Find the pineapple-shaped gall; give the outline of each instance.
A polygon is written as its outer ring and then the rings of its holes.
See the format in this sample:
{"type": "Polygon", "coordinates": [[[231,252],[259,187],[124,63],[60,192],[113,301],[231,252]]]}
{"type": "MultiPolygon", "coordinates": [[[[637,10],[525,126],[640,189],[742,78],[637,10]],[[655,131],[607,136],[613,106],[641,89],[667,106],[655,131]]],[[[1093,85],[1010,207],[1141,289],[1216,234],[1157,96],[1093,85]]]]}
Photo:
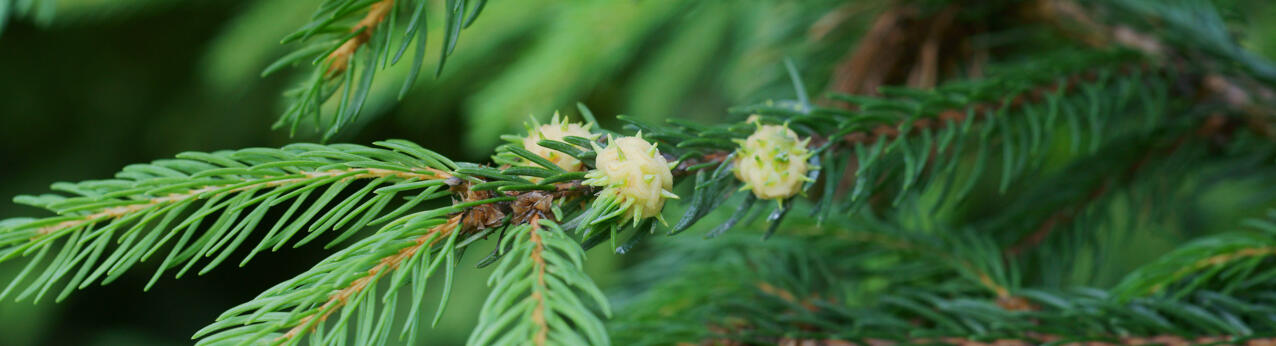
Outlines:
{"type": "Polygon", "coordinates": [[[763,125],[759,124],[757,130],[745,140],[736,140],[740,147],[734,162],[734,175],[744,183],[742,190],[751,190],[757,198],[780,200],[796,195],[801,191],[803,183],[809,181],[807,174],[809,169],[808,160],[811,154],[807,147],[810,138],[800,139],[797,134],[786,126],[778,125],[763,125]]]}
{"type": "Polygon", "coordinates": [[[655,146],[642,139],[638,136],[617,138],[610,140],[606,148],[596,148],[596,169],[587,174],[584,183],[593,186],[603,187],[594,203],[594,207],[599,213],[591,223],[599,223],[617,216],[621,222],[632,220],[636,224],[639,220],[650,217],[655,217],[663,223],[660,213],[666,198],[678,198],[671,191],[673,180],[670,165],[655,146]]]}
{"type": "Polygon", "coordinates": [[[565,117],[561,118],[556,112],[550,122],[543,125],[535,124],[529,127],[527,136],[522,139],[522,144],[525,149],[548,160],[564,170],[570,172],[582,171],[584,167],[582,162],[571,156],[542,146],[537,143],[542,140],[552,140],[561,141],[568,136],[574,136],[591,139],[597,136],[589,132],[589,124],[583,125],[576,123],[568,122],[565,117]]]}

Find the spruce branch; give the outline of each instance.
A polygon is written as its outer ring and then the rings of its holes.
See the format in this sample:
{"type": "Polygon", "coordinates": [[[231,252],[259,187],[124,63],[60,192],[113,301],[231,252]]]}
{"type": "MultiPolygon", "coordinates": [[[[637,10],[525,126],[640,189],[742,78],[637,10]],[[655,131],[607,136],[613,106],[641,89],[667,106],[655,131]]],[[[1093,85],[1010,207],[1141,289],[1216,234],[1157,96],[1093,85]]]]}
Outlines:
{"type": "MultiPolygon", "coordinates": [[[[230,310],[195,335],[201,344],[250,343],[384,344],[401,321],[400,340],[415,342],[426,284],[442,266],[445,289],[433,321],[439,321],[462,249],[494,235],[497,249],[479,265],[498,263],[488,282],[493,287],[470,343],[607,344],[611,339],[597,311],[610,316],[609,302],[583,272],[583,250],[607,241],[614,252],[628,252],[663,223],[664,206],[677,185],[692,185],[687,209],[669,233],[682,232],[721,207],[740,186],[753,192],[706,236],[715,237],[766,214],[763,236],[730,244],[738,248],[680,255],[687,260],[634,316],[650,318],[639,325],[687,341],[738,339],[750,342],[821,340],[967,341],[973,336],[1043,342],[1150,339],[1134,337],[1179,333],[1200,340],[1245,341],[1273,329],[1269,236],[1211,237],[1189,245],[1132,274],[1116,289],[1023,288],[1022,272],[1005,254],[1036,246],[1081,206],[1052,210],[1036,230],[1007,249],[983,224],[916,229],[885,206],[921,208],[922,197],[949,204],[969,196],[980,178],[1000,177],[999,194],[1041,168],[1053,143],[1067,143],[1073,155],[1113,156],[1123,137],[1172,127],[1182,121],[1181,86],[1203,68],[1159,60],[1170,50],[1144,49],[1144,55],[1122,50],[1038,54],[1020,69],[989,69],[990,78],[938,84],[940,45],[958,15],[956,5],[943,9],[918,33],[924,44],[908,78],[914,88],[882,87],[884,79],[868,78],[861,60],[852,85],[868,85],[882,96],[828,95],[852,106],[836,108],[813,105],[795,64],[787,62],[797,98],[734,108],[751,120],[709,126],[675,119],[659,125],[621,116],[635,136],[611,136],[581,107],[590,124],[549,123],[498,149],[492,165],[457,163],[404,141],[381,142],[380,147],[306,145],[181,156],[176,160],[126,168],[117,180],[55,185],[80,197],[39,196],[18,199],[63,216],[0,221],[0,260],[35,255],[0,297],[8,296],[37,268],[45,269],[18,297],[41,296],[56,282],[71,278],[59,299],[105,275],[107,283],[176,239],[158,274],[185,263],[179,277],[202,258],[217,256],[199,272],[209,271],[242,245],[271,208],[291,200],[291,206],[241,264],[261,250],[303,245],[344,226],[329,246],[340,244],[371,224],[381,226],[303,273],[230,310]],[[810,196],[817,226],[827,220],[859,233],[803,238],[801,233],[776,231],[791,211],[807,211],[795,200],[810,196]],[[421,202],[453,197],[451,205],[412,213],[421,202]],[[383,211],[404,192],[417,193],[392,211],[383,211]],[[398,304],[404,285],[412,287],[412,304],[398,304]],[[394,310],[402,305],[412,309],[404,322],[394,310]],[[878,279],[884,288],[860,283],[859,278],[878,279]],[[43,261],[56,245],[62,245],[48,266],[43,261]],[[754,206],[775,205],[768,213],[754,206]]],[[[356,118],[376,69],[390,65],[396,17],[414,2],[330,0],[294,39],[318,41],[271,68],[307,59],[318,65],[280,125],[312,117],[331,135],[356,118]],[[342,91],[333,119],[320,119],[323,106],[342,91]]],[[[413,83],[424,49],[424,1],[418,0],[394,61],[417,39],[418,57],[400,95],[413,83]]],[[[465,17],[467,1],[447,1],[448,22],[440,68],[460,31],[484,5],[480,0],[465,17]]],[[[1095,188],[1081,190],[1081,205],[1104,198],[1115,184],[1103,179],[1095,188]]],[[[1131,180],[1148,159],[1137,159],[1118,180],[1131,180]]],[[[1187,145],[1180,137],[1165,152],[1187,145]]]]}
{"type": "MultiPolygon", "coordinates": [[[[810,173],[824,181],[803,188],[818,191],[816,214],[823,218],[836,210],[854,211],[868,201],[879,201],[884,186],[896,185],[899,189],[890,203],[897,206],[909,193],[924,189],[939,176],[946,176],[943,201],[961,200],[994,163],[987,158],[1000,152],[1000,187],[1003,192],[1016,177],[1033,170],[1052,136],[1067,129],[1074,153],[1087,143],[1090,151],[1096,150],[1107,135],[1153,126],[1165,120],[1161,116],[1174,70],[1144,61],[1140,55],[1126,51],[1111,51],[1096,53],[1062,53],[1004,71],[1004,75],[982,80],[949,83],[934,90],[883,88],[886,97],[875,98],[835,94],[830,97],[856,103],[855,111],[804,105],[797,101],[770,101],[731,109],[736,114],[753,114],[770,123],[791,122],[801,135],[812,137],[813,164],[823,167],[810,173]],[[962,155],[977,154],[975,166],[965,173],[966,182],[954,182],[962,155]],[[1135,112],[1144,116],[1138,119],[1118,116],[1122,112],[1135,112]]],[[[712,170],[716,173],[697,178],[690,213],[672,229],[676,233],[695,223],[703,211],[712,210],[735,182],[726,176],[720,164],[735,148],[734,142],[749,132],[738,124],[713,128],[671,120],[669,125],[649,124],[623,116],[633,130],[640,130],[680,160],[679,169],[712,170]]],[[[753,209],[747,201],[721,228],[708,233],[715,236],[736,223],[753,209]]],[[[768,218],[774,228],[785,215],[786,208],[776,208],[768,218]]]]}
{"type": "MultiPolygon", "coordinates": [[[[402,189],[425,188],[428,192],[417,198],[425,200],[451,195],[463,198],[449,207],[401,217],[383,227],[381,231],[342,250],[311,271],[268,291],[258,298],[228,312],[199,334],[203,342],[249,342],[266,338],[281,343],[295,343],[305,334],[324,343],[345,341],[345,330],[353,321],[361,341],[375,340],[389,335],[389,314],[382,308],[380,320],[368,316],[376,316],[375,304],[358,303],[377,292],[376,281],[392,273],[403,276],[408,262],[420,269],[424,264],[411,261],[433,251],[435,258],[426,268],[453,268],[454,264],[439,262],[471,241],[457,242],[456,236],[463,233],[474,239],[493,234],[495,230],[514,231],[514,237],[500,235],[502,247],[517,245],[509,242],[523,234],[534,233],[530,225],[550,214],[561,215],[568,229],[603,227],[611,231],[587,237],[580,247],[587,248],[609,239],[618,252],[630,248],[655,222],[627,223],[640,217],[623,218],[600,217],[608,210],[625,210],[605,201],[599,206],[587,208],[564,202],[576,198],[592,198],[592,190],[581,186],[589,174],[565,171],[558,164],[519,146],[508,145],[500,148],[497,157],[506,164],[498,167],[453,162],[427,151],[398,141],[381,144],[393,150],[378,151],[354,146],[330,146],[341,150],[320,150],[311,156],[333,159],[308,165],[322,167],[333,165],[354,169],[340,175],[319,174],[314,177],[325,184],[340,184],[355,176],[376,179],[404,179],[402,189]],[[621,246],[614,245],[620,232],[635,229],[632,239],[621,246]],[[430,176],[374,175],[384,172],[368,170],[365,166],[390,172],[406,172],[430,176]],[[445,245],[433,248],[444,231],[451,232],[445,245]],[[339,309],[342,317],[334,322],[328,321],[339,309]],[[400,247],[372,246],[392,242],[400,247]],[[435,227],[457,222],[463,226],[435,227]],[[386,162],[398,163],[403,166],[386,166],[386,162]],[[445,184],[449,191],[439,191],[445,184]],[[540,203],[548,197],[550,203],[540,203]]],[[[909,174],[921,174],[920,163],[930,159],[909,156],[917,149],[902,149],[910,146],[912,117],[935,116],[934,109],[942,110],[963,105],[972,113],[985,91],[967,86],[959,89],[940,89],[935,93],[892,89],[890,98],[878,101],[861,99],[867,113],[859,114],[830,109],[815,108],[795,113],[768,105],[752,107],[764,122],[777,123],[782,119],[791,122],[801,135],[839,138],[883,123],[904,125],[897,134],[884,133],[875,139],[873,151],[878,160],[901,160],[909,174]],[[916,111],[902,114],[874,111],[891,109],[916,111]]],[[[626,119],[645,134],[641,137],[628,137],[630,141],[656,140],[664,155],[653,148],[613,155],[625,159],[649,158],[651,162],[666,162],[665,158],[676,158],[668,179],[683,181],[694,174],[701,186],[697,186],[692,208],[676,227],[685,227],[721,205],[716,195],[734,189],[722,189],[739,183],[726,174],[733,168],[731,157],[736,145],[732,140],[745,138],[757,125],[746,123],[709,127],[677,122],[667,125],[652,125],[626,119]]],[[[958,243],[963,252],[948,258],[970,281],[992,292],[999,299],[1013,302],[1011,282],[1000,262],[977,260],[1000,257],[982,255],[988,253],[1001,253],[983,239],[954,237],[952,243],[933,247],[938,249],[958,243]]],[[[987,115],[981,119],[993,120],[984,129],[974,130],[969,126],[976,116],[965,117],[962,127],[947,127],[948,144],[980,140],[987,150],[988,128],[1010,129],[1004,122],[1009,107],[1030,103],[1033,99],[1012,96],[1001,101],[999,108],[982,109],[987,115]]],[[[584,167],[597,167],[602,143],[578,136],[565,136],[558,140],[539,140],[536,144],[580,160],[584,167]]],[[[272,161],[237,164],[215,155],[203,160],[220,164],[203,175],[232,174],[247,175],[257,170],[299,165],[294,157],[285,157],[272,161]]],[[[809,158],[814,163],[822,155],[834,163],[840,155],[865,153],[864,142],[848,148],[825,140],[821,142],[798,141],[819,154],[809,158]]],[[[1083,78],[1077,78],[1075,83],[1084,96],[1074,98],[1075,106],[1061,102],[1059,97],[1038,97],[1057,111],[1098,101],[1092,95],[1099,92],[1083,78]]],[[[492,260],[503,259],[503,263],[538,263],[530,253],[539,253],[546,262],[545,272],[550,272],[546,248],[553,247],[547,235],[527,256],[509,256],[509,252],[497,252],[492,260]]],[[[267,196],[243,193],[257,190],[234,190],[258,185],[240,185],[236,182],[223,182],[221,192],[235,194],[225,206],[237,206],[248,201],[262,202],[267,196]]],[[[222,235],[235,216],[216,224],[213,232],[202,235],[197,239],[209,239],[205,244],[228,242],[230,235],[222,235]]],[[[1057,82],[1061,70],[1072,72],[1066,67],[1038,72],[1037,79],[1057,82]]],[[[781,203],[769,219],[772,231],[790,208],[781,203]]],[[[512,332],[532,330],[534,339],[543,326],[532,318],[530,326],[510,326],[512,332]]],[[[1098,55],[1099,61],[1121,64],[1131,57],[1118,55],[1098,55]]],[[[518,333],[496,334],[500,329],[483,329],[482,338],[507,338],[518,333]]],[[[1003,137],[1002,145],[1030,146],[1021,138],[1003,137]]],[[[1094,73],[1094,82],[1111,82],[1109,69],[1094,73]]],[[[566,312],[573,319],[572,326],[599,322],[595,320],[580,320],[577,312],[566,312]]],[[[267,179],[297,183],[289,180],[299,177],[267,175],[267,179]]],[[[1078,59],[1073,66],[1093,66],[1094,60],[1078,59]]],[[[554,320],[551,313],[544,313],[545,327],[550,328],[554,320]]],[[[1067,119],[1080,121],[1082,114],[1069,110],[1067,119]]],[[[540,306],[533,298],[527,306],[554,307],[545,299],[540,306]]],[[[243,235],[250,225],[242,225],[229,234],[243,235]]],[[[611,180],[622,188],[629,181],[640,181],[645,179],[611,180]]],[[[352,203],[339,203],[341,210],[355,208],[352,203]]],[[[659,216],[659,206],[654,213],[644,212],[641,217],[659,216]]],[[[739,220],[746,212],[736,211],[731,220],[739,220]]],[[[1017,90],[1032,90],[1030,85],[1019,84],[1017,90]]],[[[737,221],[728,221],[721,229],[731,228],[737,221]]],[[[905,191],[921,186],[905,183],[905,191]]],[[[364,188],[362,194],[385,189],[364,188]]],[[[1004,86],[1004,79],[986,85],[1004,86]]],[[[1131,89],[1117,85],[1129,97],[1131,89]]],[[[305,213],[314,216],[321,205],[305,213]]],[[[201,252],[180,255],[197,258],[201,252]]],[[[414,324],[404,329],[410,334],[415,330],[414,324]]],[[[812,169],[811,174],[819,175],[824,169],[812,169]]],[[[546,338],[562,337],[545,331],[546,338]]],[[[1137,105],[1147,107],[1156,103],[1152,101],[1137,105]]],[[[597,339],[599,334],[591,332],[589,339],[597,339]]],[[[304,226],[290,226],[291,233],[304,226]]],[[[515,294],[497,289],[496,294],[515,294]]],[[[922,142],[923,149],[935,142],[922,142]]],[[[117,206],[105,205],[92,208],[111,208],[117,206]]],[[[194,235],[193,227],[184,234],[194,235]]],[[[125,191],[132,186],[116,187],[125,191]]],[[[920,132],[923,139],[931,135],[920,132]]],[[[1091,118],[1102,115],[1091,112],[1091,118]]],[[[74,247],[68,253],[81,251],[74,247]]],[[[270,245],[282,245],[281,240],[270,245]]],[[[421,275],[421,281],[430,275],[421,275]]]]}
{"type": "MultiPolygon", "coordinates": [[[[415,44],[414,57],[399,92],[401,100],[415,83],[424,60],[427,34],[427,7],[429,0],[391,0],[371,1],[349,0],[327,0],[322,3],[310,22],[284,39],[284,43],[303,42],[305,46],[281,58],[265,69],[264,76],[288,66],[308,62],[315,67],[300,85],[286,93],[292,101],[275,125],[275,129],[287,126],[293,135],[302,121],[313,121],[325,140],[332,138],[344,127],[352,123],[361,112],[370,92],[376,72],[398,63],[410,47],[415,44]],[[324,116],[325,108],[335,107],[335,114],[324,116]],[[406,21],[406,27],[400,28],[395,24],[400,20],[406,21]]],[[[468,0],[448,0],[444,8],[445,25],[441,53],[436,74],[441,73],[444,63],[455,47],[462,28],[472,24],[485,5],[486,1],[475,1],[472,6],[468,0]]]]}
{"type": "Polygon", "coordinates": [[[886,98],[835,94],[830,97],[854,103],[856,111],[817,107],[806,113],[787,101],[773,102],[734,108],[733,112],[762,114],[813,128],[833,128],[833,131],[804,131],[811,136],[822,165],[836,167],[821,172],[823,181],[817,209],[822,218],[836,210],[854,210],[868,201],[879,200],[881,186],[893,184],[900,188],[890,203],[897,206],[910,191],[918,191],[933,182],[932,176],[948,176],[943,200],[961,200],[972,188],[974,179],[984,175],[995,163],[988,158],[1000,151],[1000,185],[1003,192],[1015,178],[1030,170],[1050,139],[1066,125],[1074,152],[1080,150],[1084,134],[1092,152],[1108,134],[1163,122],[1158,113],[1167,94],[1170,72],[1144,62],[1136,55],[1121,51],[1098,54],[1062,54],[1030,63],[986,80],[951,83],[933,90],[883,88],[886,98]],[[965,183],[950,179],[959,174],[959,158],[974,153],[978,158],[965,183]],[[1138,122],[1115,114],[1132,111],[1146,115],[1138,122]],[[1153,88],[1138,87],[1140,78],[1153,88]]]}
{"type": "Polygon", "coordinates": [[[323,260],[309,271],[269,289],[255,299],[227,311],[211,324],[195,334],[201,344],[247,344],[267,341],[271,344],[299,344],[307,335],[317,342],[326,344],[352,342],[346,338],[354,335],[356,344],[384,344],[394,329],[395,310],[402,286],[410,287],[412,291],[410,313],[400,335],[410,343],[416,338],[418,327],[416,319],[422,306],[426,283],[441,265],[445,270],[443,303],[447,301],[446,293],[451,285],[459,235],[461,231],[462,208],[450,207],[402,217],[384,227],[376,234],[360,240],[323,260]],[[355,333],[347,334],[352,326],[355,333]]]}
{"type": "MultiPolygon", "coordinates": [[[[20,196],[15,201],[49,210],[61,215],[37,219],[13,219],[0,226],[0,252],[5,260],[34,255],[23,273],[42,267],[43,271],[18,296],[19,300],[33,295],[37,300],[62,279],[68,281],[58,300],[64,298],[75,288],[83,288],[100,278],[107,284],[166,247],[170,248],[148,286],[153,285],[165,270],[180,267],[179,278],[201,260],[213,257],[198,273],[206,273],[224,261],[250,237],[269,210],[291,203],[286,212],[243,260],[241,266],[259,252],[269,249],[276,251],[287,244],[304,245],[333,230],[345,230],[329,243],[330,247],[352,236],[366,225],[380,224],[402,214],[420,202],[449,195],[443,188],[452,176],[452,162],[406,141],[379,142],[384,149],[350,145],[295,144],[279,149],[250,149],[212,153],[183,153],[175,160],[161,160],[150,164],[129,166],[113,180],[53,184],[55,189],[79,195],[71,198],[58,195],[20,196]],[[386,210],[400,193],[416,194],[396,209],[386,210]],[[352,194],[338,200],[338,196],[358,181],[369,181],[352,194]],[[49,252],[60,245],[61,249],[51,262],[43,261],[49,252]],[[100,257],[108,248],[112,249],[108,257],[100,257]]],[[[11,282],[2,297],[16,291],[25,274],[11,282]]]]}
{"type": "MultiPolygon", "coordinates": [[[[929,235],[909,231],[888,225],[878,220],[865,219],[853,223],[865,232],[848,233],[818,233],[824,236],[846,240],[855,243],[865,243],[872,244],[896,251],[911,253],[933,260],[935,264],[954,269],[965,274],[974,283],[994,294],[995,298],[1001,301],[1010,301],[1015,299],[1011,291],[1004,282],[1005,278],[996,278],[993,273],[999,270],[988,267],[988,263],[977,263],[965,254],[956,252],[953,250],[968,249],[962,252],[972,252],[979,245],[959,236],[944,235],[937,241],[929,235]]],[[[961,233],[954,231],[946,233],[961,233]]]]}
{"type": "Polygon", "coordinates": [[[1205,74],[1202,80],[1211,93],[1221,95],[1232,110],[1254,114],[1260,113],[1269,120],[1275,116],[1268,110],[1273,101],[1272,85],[1276,83],[1276,65],[1241,48],[1214,7],[1206,2],[1195,0],[1157,2],[1137,0],[1119,0],[1099,6],[1090,3],[1088,7],[1071,0],[1041,0],[1035,6],[1041,18],[1066,35],[1085,37],[1084,42],[1095,47],[1121,46],[1140,51],[1150,56],[1183,69],[1191,68],[1205,74]],[[1239,66],[1252,74],[1237,74],[1231,66],[1239,66]],[[1201,50],[1213,57],[1201,58],[1201,50]]]}
{"type": "Polygon", "coordinates": [[[1114,288],[1114,293],[1124,299],[1166,293],[1167,287],[1175,287],[1168,295],[1174,299],[1179,299],[1197,290],[1215,287],[1225,294],[1240,290],[1253,290],[1272,286],[1265,280],[1242,280],[1246,277],[1260,278],[1275,273],[1271,268],[1272,257],[1276,255],[1276,230],[1270,218],[1264,219],[1253,219],[1249,224],[1258,228],[1259,232],[1228,234],[1207,237],[1195,240],[1130,273],[1114,288]]]}
{"type": "Polygon", "coordinates": [[[602,322],[588,306],[586,300],[576,296],[577,292],[587,294],[598,308],[607,316],[611,314],[607,299],[583,271],[584,252],[578,243],[568,238],[564,230],[551,221],[534,216],[527,226],[514,229],[516,236],[504,238],[502,248],[512,248],[493,272],[487,284],[494,288],[480,311],[479,324],[471,334],[468,344],[479,345],[534,344],[539,345],[573,344],[610,345],[610,339],[602,322]]]}
{"type": "MultiPolygon", "coordinates": [[[[1271,85],[1276,84],[1276,65],[1264,58],[1242,48],[1233,36],[1215,6],[1207,1],[1196,0],[1157,1],[1120,0],[1105,4],[1112,12],[1106,20],[1113,21],[1119,14],[1128,25],[1147,30],[1171,45],[1180,48],[1180,54],[1194,54],[1201,52],[1213,58],[1234,64],[1247,75],[1271,85]],[[1135,18],[1143,20],[1131,20],[1127,18],[1135,18]]],[[[1193,59],[1190,61],[1208,61],[1204,59],[1193,59]]]]}
{"type": "MultiPolygon", "coordinates": [[[[37,237],[56,232],[63,232],[76,229],[96,223],[109,221],[150,209],[201,199],[213,194],[235,193],[265,188],[271,188],[330,178],[338,178],[337,182],[374,178],[395,177],[404,180],[435,180],[446,179],[449,175],[435,169],[426,168],[415,172],[407,172],[373,168],[359,170],[353,169],[341,169],[309,172],[305,171],[299,172],[299,177],[261,181],[249,181],[233,184],[212,185],[184,192],[174,193],[159,197],[130,201],[125,205],[103,209],[98,212],[81,216],[52,225],[41,227],[35,230],[37,237]]],[[[49,205],[64,212],[68,210],[62,203],[49,205]]]]}
{"type": "MultiPolygon", "coordinates": [[[[1123,301],[1112,291],[1090,288],[1059,290],[1023,288],[1016,291],[1028,309],[1010,310],[980,297],[979,292],[951,284],[952,275],[936,274],[906,261],[889,261],[896,253],[874,246],[852,245],[859,240],[846,237],[830,237],[848,229],[839,225],[827,228],[829,233],[780,234],[764,242],[754,237],[729,237],[694,247],[674,246],[665,250],[682,265],[670,268],[659,259],[645,270],[664,265],[665,279],[625,306],[626,313],[613,326],[617,340],[632,344],[661,344],[676,341],[710,341],[721,344],[782,342],[786,340],[837,340],[855,342],[870,340],[887,343],[945,342],[978,336],[982,340],[1002,340],[1028,344],[1082,342],[1135,343],[1152,340],[1212,340],[1233,343],[1270,341],[1271,321],[1261,316],[1272,311],[1265,283],[1226,291],[1199,288],[1183,294],[1183,298],[1143,297],[1123,301]],[[857,261],[831,260],[850,253],[857,261]],[[856,284],[867,281],[886,282],[886,286],[856,284]],[[875,297],[867,300],[833,298],[863,296],[875,297]]],[[[1269,272],[1233,270],[1241,278],[1264,282],[1269,272]]]]}
{"type": "Polygon", "coordinates": [[[333,313],[349,302],[350,298],[359,294],[368,288],[368,285],[384,274],[396,270],[406,260],[411,258],[422,249],[433,245],[456,230],[461,218],[461,214],[448,219],[446,223],[431,228],[427,234],[420,236],[416,239],[416,244],[402,249],[397,252],[393,256],[382,258],[375,267],[367,271],[367,275],[354,280],[350,285],[336,292],[317,310],[317,314],[306,315],[297,324],[280,338],[284,341],[295,338],[304,333],[307,328],[313,329],[316,323],[322,323],[333,313]]]}
{"type": "Polygon", "coordinates": [[[369,5],[367,14],[349,31],[355,35],[346,40],[335,50],[328,55],[327,60],[329,76],[341,74],[348,68],[348,62],[359,48],[370,40],[373,32],[385,19],[395,4],[395,0],[383,0],[369,5]]]}
{"type": "MultiPolygon", "coordinates": [[[[1207,124],[1195,131],[1189,130],[1178,130],[1182,133],[1168,142],[1148,145],[1146,150],[1134,157],[1128,155],[1114,154],[1114,150],[1106,150],[1105,155],[1109,157],[1119,156],[1123,158],[1130,158],[1132,163],[1121,169],[1107,173],[1105,177],[1087,187],[1089,191],[1077,197],[1081,198],[1055,211],[1041,221],[1033,230],[1017,240],[1006,249],[1006,257],[1013,258],[1019,256],[1042,243],[1053,231],[1067,226],[1084,210],[1089,206],[1096,204],[1115,190],[1134,182],[1138,174],[1148,166],[1150,161],[1170,157],[1188,141],[1212,137],[1220,128],[1216,121],[1226,121],[1224,117],[1216,114],[1201,121],[1189,120],[1189,123],[1196,122],[1207,124]]],[[[1117,142],[1113,149],[1123,147],[1141,147],[1145,145],[1128,142],[1117,142]]],[[[1060,174],[1063,179],[1074,179],[1079,175],[1073,170],[1066,170],[1060,174]]],[[[1029,198],[1039,198],[1041,192],[1028,193],[1029,198]]],[[[1092,160],[1082,159],[1078,165],[1090,165],[1092,160]]]]}

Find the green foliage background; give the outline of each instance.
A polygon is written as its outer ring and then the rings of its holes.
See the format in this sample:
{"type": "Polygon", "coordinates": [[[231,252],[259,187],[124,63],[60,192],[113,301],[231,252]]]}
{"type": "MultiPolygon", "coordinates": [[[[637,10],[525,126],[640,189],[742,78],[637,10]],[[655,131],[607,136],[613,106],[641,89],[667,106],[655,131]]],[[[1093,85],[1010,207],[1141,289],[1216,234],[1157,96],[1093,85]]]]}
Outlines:
{"type": "MultiPolygon", "coordinates": [[[[344,130],[333,142],[367,143],[384,138],[405,138],[457,160],[483,162],[500,135],[517,129],[530,113],[545,118],[558,108],[570,114],[576,100],[589,104],[596,114],[628,114],[649,120],[677,117],[708,123],[727,120],[725,108],[788,92],[782,58],[794,55],[812,87],[824,85],[831,61],[846,51],[886,1],[854,2],[854,14],[823,40],[808,39],[809,27],[831,9],[848,6],[836,1],[713,1],[695,7],[674,0],[592,1],[518,0],[516,7],[503,4],[494,0],[475,25],[466,30],[449,65],[438,78],[426,73],[404,101],[394,100],[406,63],[381,75],[358,125],[344,130]]],[[[54,19],[9,23],[0,41],[0,197],[43,192],[50,182],[105,178],[126,164],[173,156],[179,152],[279,146],[299,140],[315,140],[313,132],[296,136],[270,130],[284,104],[279,95],[300,76],[283,73],[261,79],[258,72],[289,49],[277,40],[305,22],[316,0],[194,1],[131,0],[123,1],[61,0],[54,19]]],[[[79,292],[61,304],[0,302],[0,334],[5,344],[150,345],[190,344],[189,335],[228,308],[309,267],[326,253],[317,246],[267,254],[243,269],[222,268],[202,277],[162,280],[149,294],[140,292],[150,272],[131,273],[116,283],[79,292]]],[[[462,271],[443,322],[422,338],[442,344],[460,344],[470,332],[484,296],[486,271],[462,271]]],[[[1261,0],[1222,1],[1245,12],[1225,13],[1247,48],[1276,59],[1276,5],[1261,0]]],[[[1183,241],[1149,231],[1139,231],[1125,257],[1106,264],[1127,270],[1158,256],[1183,241]]],[[[590,252],[589,272],[606,291],[622,281],[612,273],[634,259],[611,255],[602,247],[590,252]]],[[[1241,205],[1224,189],[1207,195],[1209,215],[1257,215],[1265,206],[1241,205]]],[[[31,214],[33,209],[0,202],[0,219],[31,214]]],[[[474,249],[460,266],[469,269],[488,249],[474,249]]],[[[0,264],[0,277],[12,277],[19,263],[0,264]]],[[[431,39],[439,36],[440,22],[431,23],[431,39]]],[[[433,71],[435,62],[427,59],[425,71],[433,71]]],[[[1227,229],[1230,225],[1212,225],[1203,229],[1227,229]]],[[[697,237],[683,237],[681,241],[704,242],[697,237]]]]}

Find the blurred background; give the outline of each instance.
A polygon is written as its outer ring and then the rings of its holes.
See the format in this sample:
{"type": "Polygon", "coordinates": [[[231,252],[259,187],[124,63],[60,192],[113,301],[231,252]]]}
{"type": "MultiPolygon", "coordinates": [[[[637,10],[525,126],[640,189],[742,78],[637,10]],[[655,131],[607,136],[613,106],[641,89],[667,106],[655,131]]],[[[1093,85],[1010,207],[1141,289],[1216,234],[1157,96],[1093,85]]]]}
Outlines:
{"type": "MultiPolygon", "coordinates": [[[[381,72],[360,120],[331,141],[365,144],[388,138],[408,139],[458,160],[484,162],[501,134],[514,133],[530,115],[546,120],[556,109],[573,115],[577,100],[590,106],[604,124],[616,128],[615,113],[653,120],[676,117],[707,123],[727,120],[726,107],[769,98],[793,97],[782,60],[791,57],[814,92],[828,83],[829,63],[846,54],[889,1],[687,1],[657,0],[625,1],[492,0],[475,24],[463,32],[455,52],[440,77],[425,73],[403,101],[395,100],[407,63],[381,72]]],[[[0,37],[0,168],[0,197],[44,193],[52,182],[108,178],[124,165],[170,157],[180,152],[279,146],[318,139],[312,132],[289,133],[270,129],[285,105],[281,94],[307,72],[304,66],[261,78],[259,71],[290,50],[278,40],[305,23],[319,0],[191,1],[139,0],[59,0],[52,18],[11,21],[0,37]]],[[[191,343],[190,335],[228,308],[309,267],[327,254],[316,246],[273,253],[243,268],[224,267],[202,277],[164,278],[145,295],[141,289],[152,273],[140,269],[109,286],[88,288],[60,303],[0,302],[0,345],[174,345],[191,343]]],[[[482,285],[488,270],[462,271],[444,320],[423,339],[435,344],[460,344],[468,334],[486,290],[482,285]]],[[[1270,58],[1276,57],[1276,5],[1255,1],[1224,1],[1246,11],[1229,13],[1245,46],[1270,58]]],[[[607,287],[624,260],[599,248],[591,252],[590,269],[600,286],[607,287]]],[[[0,202],[0,218],[37,215],[38,210],[0,202]]],[[[437,56],[440,16],[431,16],[430,57],[437,56]]],[[[14,276],[22,263],[0,264],[0,279],[14,276]]],[[[476,263],[489,249],[473,249],[464,261],[476,263]]],[[[427,57],[425,71],[433,71],[436,61],[427,57]]],[[[442,0],[430,7],[438,13],[442,0]]]]}

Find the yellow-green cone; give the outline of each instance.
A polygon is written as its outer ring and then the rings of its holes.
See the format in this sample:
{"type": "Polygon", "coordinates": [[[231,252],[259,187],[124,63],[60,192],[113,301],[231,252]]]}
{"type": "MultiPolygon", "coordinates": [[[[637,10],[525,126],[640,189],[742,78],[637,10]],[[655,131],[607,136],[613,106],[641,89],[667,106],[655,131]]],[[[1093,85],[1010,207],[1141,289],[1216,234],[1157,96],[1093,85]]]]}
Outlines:
{"type": "Polygon", "coordinates": [[[757,130],[746,139],[736,141],[740,146],[734,162],[734,175],[745,184],[741,190],[750,190],[757,198],[780,200],[793,196],[801,192],[802,185],[809,180],[807,173],[809,169],[808,160],[811,154],[807,147],[810,138],[801,139],[793,130],[781,125],[759,125],[757,130]]]}
{"type": "Polygon", "coordinates": [[[549,124],[529,126],[528,135],[522,139],[522,144],[525,149],[546,159],[566,171],[571,172],[582,171],[584,167],[582,162],[571,156],[542,146],[537,143],[542,140],[552,140],[561,141],[568,136],[574,136],[592,139],[598,136],[589,132],[589,124],[582,125],[578,123],[568,122],[565,117],[560,119],[559,114],[555,113],[549,124]]]}
{"type": "Polygon", "coordinates": [[[598,195],[594,208],[609,211],[594,220],[598,222],[617,216],[623,221],[632,220],[636,223],[643,218],[656,217],[663,223],[660,213],[667,198],[679,198],[671,191],[673,180],[670,165],[660,153],[656,147],[637,136],[612,139],[606,148],[596,148],[596,169],[587,174],[585,184],[604,188],[598,195]]]}

